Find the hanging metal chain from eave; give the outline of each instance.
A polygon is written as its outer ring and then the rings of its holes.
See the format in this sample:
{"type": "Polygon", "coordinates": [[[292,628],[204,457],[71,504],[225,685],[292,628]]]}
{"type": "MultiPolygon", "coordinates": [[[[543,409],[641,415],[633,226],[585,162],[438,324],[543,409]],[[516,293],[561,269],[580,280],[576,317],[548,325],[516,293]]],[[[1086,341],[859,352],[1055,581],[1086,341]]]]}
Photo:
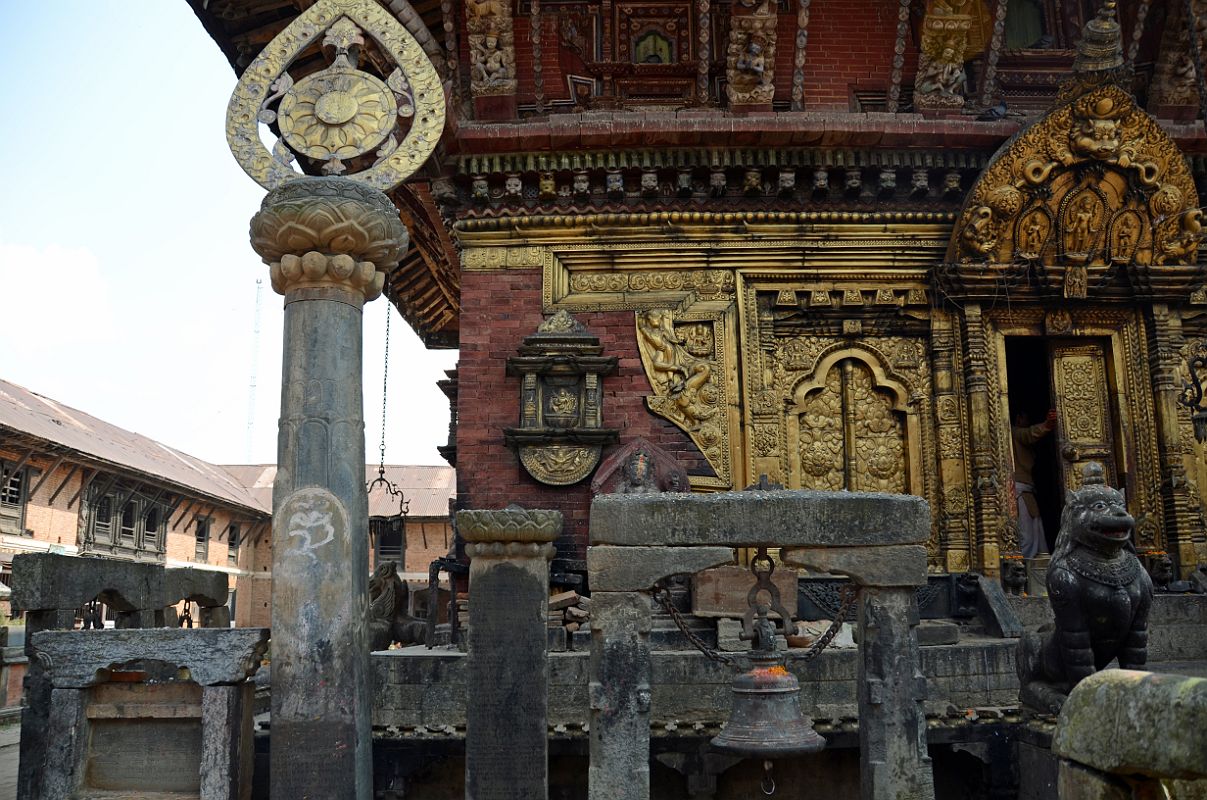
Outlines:
{"type": "Polygon", "coordinates": [[[381,425],[379,451],[380,455],[379,472],[383,478],[386,446],[386,431],[388,380],[389,351],[390,337],[391,305],[387,298],[386,305],[386,317],[384,345],[383,379],[381,425]]]}

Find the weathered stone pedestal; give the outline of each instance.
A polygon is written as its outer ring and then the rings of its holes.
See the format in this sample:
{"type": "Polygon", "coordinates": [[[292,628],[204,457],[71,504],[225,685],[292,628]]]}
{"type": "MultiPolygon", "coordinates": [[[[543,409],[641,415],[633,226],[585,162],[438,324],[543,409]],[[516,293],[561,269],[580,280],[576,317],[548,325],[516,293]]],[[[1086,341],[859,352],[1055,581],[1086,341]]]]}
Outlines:
{"type": "Polygon", "coordinates": [[[249,800],[252,786],[252,685],[247,679],[257,670],[268,643],[267,629],[187,629],[39,632],[30,637],[34,657],[46,666],[51,692],[47,725],[48,757],[41,778],[41,796],[47,800],[100,796],[127,797],[191,796],[204,800],[249,800]],[[119,671],[124,671],[121,681],[109,681],[119,671]]]}
{"type": "Polygon", "coordinates": [[[47,770],[49,716],[52,700],[50,679],[43,662],[33,657],[32,635],[41,631],[72,630],[78,608],[98,598],[117,614],[117,628],[130,629],[164,626],[172,605],[184,600],[199,603],[203,627],[229,627],[227,574],[190,568],[165,569],[160,565],[101,559],[88,559],[48,553],[17,554],[13,566],[13,607],[26,612],[25,655],[30,658],[24,681],[26,711],[22,713],[18,797],[35,800],[44,796],[42,786],[47,770]]]}
{"type": "Polygon", "coordinates": [[[277,475],[274,483],[272,628],[273,636],[271,791],[274,798],[314,797],[367,800],[372,791],[367,625],[368,544],[362,385],[362,305],[381,294],[385,270],[395,265],[408,239],[395,208],[382,192],[342,178],[300,178],[271,191],[251,224],[252,246],[270,266],[272,288],[285,296],[284,355],[277,475]]]}
{"type": "Polygon", "coordinates": [[[918,497],[806,491],[747,491],[705,495],[669,494],[597,496],[592,506],[588,571],[594,592],[592,623],[590,800],[646,800],[649,796],[649,649],[641,626],[648,628],[647,593],[655,582],[668,575],[694,572],[732,560],[732,547],[780,546],[784,563],[848,576],[861,587],[859,694],[862,800],[928,800],[935,796],[922,705],[927,695],[915,630],[919,620],[914,587],[926,584],[925,541],[930,531],[928,504],[918,497]]]}
{"type": "Polygon", "coordinates": [[[1125,800],[1129,798],[1168,797],[1178,800],[1194,800],[1207,796],[1207,679],[1128,670],[1108,669],[1085,678],[1073,689],[1061,712],[1052,744],[1052,753],[1060,758],[1057,785],[1060,800],[1125,800]]]}
{"type": "Polygon", "coordinates": [[[467,708],[465,796],[468,800],[539,800],[548,796],[547,701],[548,665],[546,654],[549,563],[556,551],[552,543],[563,527],[560,512],[511,508],[498,511],[469,510],[457,512],[458,529],[470,558],[469,585],[468,679],[471,697],[467,708]]]}

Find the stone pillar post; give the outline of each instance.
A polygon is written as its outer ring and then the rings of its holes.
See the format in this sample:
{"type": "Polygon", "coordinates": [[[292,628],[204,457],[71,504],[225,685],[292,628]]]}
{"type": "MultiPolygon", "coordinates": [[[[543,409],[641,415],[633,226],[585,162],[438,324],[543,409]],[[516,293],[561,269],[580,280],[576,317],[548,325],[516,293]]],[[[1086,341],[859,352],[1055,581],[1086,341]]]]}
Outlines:
{"type": "MultiPolygon", "coordinates": [[[[934,800],[933,770],[928,754],[923,703],[928,693],[915,629],[919,621],[915,587],[926,585],[926,548],[919,544],[890,544],[881,546],[784,549],[780,554],[785,564],[849,576],[861,589],[858,626],[860,647],[857,686],[861,764],[861,800],[934,800]]],[[[914,528],[903,523],[904,533],[922,538],[930,527],[924,517],[914,528]]]]}
{"type": "Polygon", "coordinates": [[[934,797],[932,769],[928,753],[923,702],[926,697],[926,679],[922,672],[916,629],[919,619],[914,587],[884,587],[864,586],[860,600],[859,623],[861,633],[860,658],[857,675],[860,749],[864,762],[861,772],[861,800],[902,800],[934,797]]]}
{"type": "Polygon", "coordinates": [[[590,705],[589,800],[648,800],[650,796],[649,751],[652,665],[648,639],[652,620],[651,598],[648,592],[594,591],[592,595],[589,701],[590,705]]]}
{"type": "Polygon", "coordinates": [[[251,224],[252,246],[270,267],[272,288],[285,296],[284,355],[277,472],[273,494],[272,689],[272,798],[316,797],[365,800],[373,793],[368,675],[367,608],[368,544],[362,385],[362,305],[380,294],[386,270],[394,266],[408,239],[395,207],[382,192],[346,179],[309,177],[285,183],[268,194],[251,224]]]}
{"type": "Polygon", "coordinates": [[[562,516],[559,512],[510,508],[499,511],[470,510],[457,512],[457,525],[470,559],[469,583],[468,682],[471,691],[467,711],[465,795],[467,800],[540,800],[548,797],[547,696],[548,673],[547,635],[549,562],[556,552],[552,543],[562,529],[562,516]]]}

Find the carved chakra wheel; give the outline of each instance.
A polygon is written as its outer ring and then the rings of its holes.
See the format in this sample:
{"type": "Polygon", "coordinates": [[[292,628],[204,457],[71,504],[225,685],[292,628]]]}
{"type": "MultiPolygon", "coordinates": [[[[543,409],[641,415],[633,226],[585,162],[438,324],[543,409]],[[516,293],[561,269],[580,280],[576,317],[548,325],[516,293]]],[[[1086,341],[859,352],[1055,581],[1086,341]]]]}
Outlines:
{"type": "Polygon", "coordinates": [[[301,158],[306,171],[345,177],[387,192],[418,170],[435,149],[445,123],[446,103],[438,72],[415,39],[395,17],[372,0],[319,0],[277,35],[243,73],[227,110],[227,139],[233,154],[247,174],[268,190],[304,176],[292,164],[301,158]],[[319,38],[331,62],[327,68],[295,81],[287,69],[319,38]],[[362,52],[373,45],[395,68],[383,79],[358,68],[362,52]],[[259,125],[276,126],[280,136],[270,151],[261,140],[259,125]]]}

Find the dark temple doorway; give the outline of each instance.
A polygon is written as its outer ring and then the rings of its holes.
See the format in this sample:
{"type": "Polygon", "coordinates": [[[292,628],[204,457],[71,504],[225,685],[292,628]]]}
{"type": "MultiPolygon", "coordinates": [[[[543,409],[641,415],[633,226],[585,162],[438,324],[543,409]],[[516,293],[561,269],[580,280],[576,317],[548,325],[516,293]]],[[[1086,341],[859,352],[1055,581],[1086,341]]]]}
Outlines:
{"type": "MultiPolygon", "coordinates": [[[[1045,337],[1031,336],[1006,337],[1007,387],[1013,444],[1020,426],[1032,426],[1044,422],[1050,412],[1056,405],[1052,396],[1049,345],[1045,337]]],[[[1034,463],[1031,469],[1035,494],[1044,528],[1047,552],[1051,553],[1058,531],[1063,499],[1063,493],[1058,458],[1057,431],[1052,431],[1031,442],[1029,446],[1034,456],[1034,463]]],[[[1027,446],[1026,442],[1014,445],[1014,453],[1027,446]]]]}

